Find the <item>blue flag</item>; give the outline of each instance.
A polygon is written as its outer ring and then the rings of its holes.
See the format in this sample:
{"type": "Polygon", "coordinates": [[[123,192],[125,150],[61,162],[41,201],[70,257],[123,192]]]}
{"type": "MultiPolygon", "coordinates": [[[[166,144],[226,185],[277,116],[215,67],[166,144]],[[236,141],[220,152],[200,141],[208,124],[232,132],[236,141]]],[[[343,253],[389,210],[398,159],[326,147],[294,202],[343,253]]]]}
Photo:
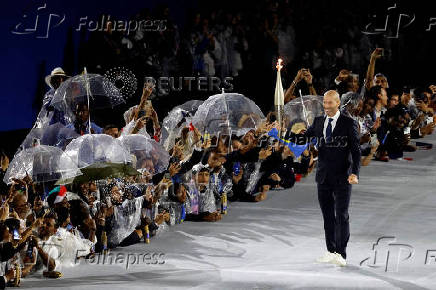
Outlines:
{"type": "Polygon", "coordinates": [[[308,147],[309,143],[307,143],[303,145],[298,145],[288,140],[283,139],[278,136],[278,130],[275,128],[271,129],[272,130],[268,132],[268,135],[275,138],[276,139],[280,142],[284,144],[292,151],[296,158],[298,158],[308,147]]]}

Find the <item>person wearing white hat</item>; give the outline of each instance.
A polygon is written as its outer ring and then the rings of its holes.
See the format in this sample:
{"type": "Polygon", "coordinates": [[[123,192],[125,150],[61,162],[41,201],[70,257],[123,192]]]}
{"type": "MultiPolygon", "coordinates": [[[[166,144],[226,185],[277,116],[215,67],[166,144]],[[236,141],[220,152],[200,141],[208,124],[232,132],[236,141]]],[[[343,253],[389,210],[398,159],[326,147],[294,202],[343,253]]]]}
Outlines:
{"type": "Polygon", "coordinates": [[[67,76],[63,69],[59,67],[54,68],[50,74],[45,77],[45,83],[51,88],[45,95],[43,101],[43,105],[35,123],[34,128],[44,128],[52,124],[59,122],[65,125],[69,123],[64,116],[63,112],[57,110],[51,106],[51,102],[56,91],[59,87],[69,76],[67,76]]]}
{"type": "Polygon", "coordinates": [[[64,71],[61,67],[55,67],[50,74],[45,77],[45,81],[47,85],[51,88],[56,90],[60,85],[60,84],[68,78],[70,77],[66,75],[64,71]]]}

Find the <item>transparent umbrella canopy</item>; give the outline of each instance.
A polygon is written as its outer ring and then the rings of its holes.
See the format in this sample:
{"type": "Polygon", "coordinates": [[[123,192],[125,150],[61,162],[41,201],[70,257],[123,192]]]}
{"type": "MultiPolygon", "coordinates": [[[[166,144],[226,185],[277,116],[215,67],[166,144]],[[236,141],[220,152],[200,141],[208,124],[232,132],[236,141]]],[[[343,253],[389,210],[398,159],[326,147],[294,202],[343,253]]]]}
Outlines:
{"type": "Polygon", "coordinates": [[[251,129],[256,129],[257,127],[265,117],[259,107],[250,99],[240,94],[232,93],[224,93],[211,96],[201,105],[199,107],[193,118],[193,123],[202,133],[217,134],[235,134],[239,135],[244,133],[251,129]]]}
{"type": "Polygon", "coordinates": [[[198,108],[204,102],[200,100],[191,100],[183,104],[175,107],[174,107],[163,120],[162,128],[161,145],[162,143],[167,151],[174,147],[174,142],[176,137],[180,136],[180,132],[182,128],[186,126],[190,123],[198,108]]]}
{"type": "Polygon", "coordinates": [[[28,175],[31,177],[34,182],[45,182],[75,177],[82,174],[74,160],[73,160],[60,149],[58,147],[42,145],[39,145],[34,147],[28,148],[21,151],[13,158],[4,177],[4,182],[8,184],[12,183],[12,178],[22,179],[28,175]]]}
{"type": "Polygon", "coordinates": [[[139,134],[133,134],[120,137],[119,139],[124,146],[132,156],[135,161],[131,163],[136,163],[134,167],[138,170],[146,170],[153,174],[162,172],[167,169],[169,162],[170,157],[168,153],[161,144],[157,143],[154,139],[148,138],[146,136],[139,134]]]}
{"type": "Polygon", "coordinates": [[[36,145],[37,145],[37,141],[42,139],[44,133],[44,129],[42,128],[32,128],[25,138],[23,142],[21,144],[19,148],[19,150],[21,150],[33,147],[36,145]]]}
{"type": "Polygon", "coordinates": [[[67,155],[75,162],[76,162],[79,168],[83,168],[98,162],[123,163],[128,163],[132,161],[129,153],[119,140],[104,134],[88,134],[79,137],[73,140],[66,146],[65,153],[67,155]]]}
{"type": "Polygon", "coordinates": [[[29,148],[33,147],[38,144],[43,145],[56,146],[62,148],[66,141],[79,137],[80,135],[78,134],[72,129],[66,127],[60,123],[56,123],[43,128],[33,128],[28,134],[25,139],[20,146],[20,150],[29,148]]]}
{"type": "Polygon", "coordinates": [[[306,128],[312,124],[315,117],[324,115],[323,102],[323,97],[321,96],[307,95],[302,97],[303,98],[298,97],[287,103],[284,107],[284,122],[287,129],[291,129],[295,124],[300,123],[304,123],[306,128]],[[302,99],[305,105],[303,107],[302,99]]]}
{"type": "Polygon", "coordinates": [[[89,108],[96,109],[112,108],[120,104],[125,103],[125,100],[117,87],[108,79],[100,75],[84,73],[70,78],[65,81],[61,85],[56,91],[51,103],[54,107],[63,112],[74,120],[74,110],[76,105],[80,103],[88,104],[89,100],[89,108]]]}

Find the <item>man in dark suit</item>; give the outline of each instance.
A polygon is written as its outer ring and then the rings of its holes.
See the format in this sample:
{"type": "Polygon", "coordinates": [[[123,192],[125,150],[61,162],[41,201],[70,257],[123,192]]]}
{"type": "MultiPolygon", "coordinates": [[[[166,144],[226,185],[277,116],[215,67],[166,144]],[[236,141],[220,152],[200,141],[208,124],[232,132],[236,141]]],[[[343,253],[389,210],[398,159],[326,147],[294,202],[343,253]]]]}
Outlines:
{"type": "Polygon", "coordinates": [[[316,180],[318,187],[318,198],[323,217],[325,233],[326,244],[328,252],[317,261],[322,262],[333,263],[342,266],[346,266],[346,247],[350,236],[349,227],[349,217],[348,210],[350,199],[352,184],[357,184],[359,172],[361,156],[358,133],[358,125],[353,119],[339,112],[340,98],[338,92],[331,90],[324,94],[323,104],[326,115],[315,119],[312,125],[304,134],[308,137],[316,137],[318,145],[318,159],[316,176],[316,180]]]}

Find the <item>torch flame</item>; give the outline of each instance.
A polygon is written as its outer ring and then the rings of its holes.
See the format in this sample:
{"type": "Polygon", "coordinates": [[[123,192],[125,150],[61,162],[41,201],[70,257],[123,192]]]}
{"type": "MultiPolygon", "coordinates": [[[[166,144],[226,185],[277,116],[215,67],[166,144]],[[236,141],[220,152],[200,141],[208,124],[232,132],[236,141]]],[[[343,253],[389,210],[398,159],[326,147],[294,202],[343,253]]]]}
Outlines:
{"type": "Polygon", "coordinates": [[[279,72],[283,67],[282,63],[283,61],[280,57],[277,62],[276,68],[277,68],[279,72]]]}

